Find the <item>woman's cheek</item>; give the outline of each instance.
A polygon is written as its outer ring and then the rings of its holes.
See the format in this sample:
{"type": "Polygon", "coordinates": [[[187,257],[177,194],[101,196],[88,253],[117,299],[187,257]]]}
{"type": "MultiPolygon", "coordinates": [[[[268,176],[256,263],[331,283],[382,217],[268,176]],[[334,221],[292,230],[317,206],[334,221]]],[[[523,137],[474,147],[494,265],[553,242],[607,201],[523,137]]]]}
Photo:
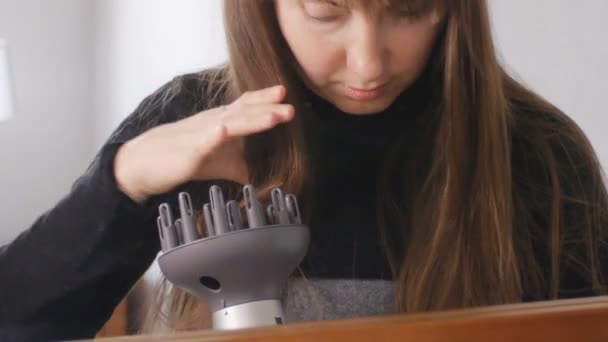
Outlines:
{"type": "Polygon", "coordinates": [[[341,55],[339,47],[336,43],[324,37],[320,37],[313,34],[302,34],[297,42],[291,47],[301,67],[306,73],[308,78],[315,83],[323,83],[334,73],[339,71],[341,55]]]}

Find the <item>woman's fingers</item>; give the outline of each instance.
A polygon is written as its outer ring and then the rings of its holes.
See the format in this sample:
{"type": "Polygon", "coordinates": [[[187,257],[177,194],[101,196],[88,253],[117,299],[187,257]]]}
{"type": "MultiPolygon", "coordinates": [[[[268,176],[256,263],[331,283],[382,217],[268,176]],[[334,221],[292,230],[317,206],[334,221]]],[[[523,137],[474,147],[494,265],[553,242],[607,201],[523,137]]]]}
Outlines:
{"type": "Polygon", "coordinates": [[[294,115],[294,109],[292,105],[286,104],[236,105],[238,104],[232,104],[224,110],[220,109],[213,114],[209,113],[202,113],[197,121],[185,121],[182,123],[188,126],[191,133],[191,137],[188,144],[193,143],[192,140],[196,141],[197,153],[203,155],[211,153],[226,142],[235,138],[244,137],[249,135],[259,133],[271,129],[279,124],[290,121],[294,115]]]}
{"type": "MultiPolygon", "coordinates": [[[[294,115],[294,107],[286,104],[280,105],[265,104],[267,105],[252,105],[238,106],[243,109],[243,112],[232,112],[223,117],[222,122],[226,129],[226,133],[229,138],[244,136],[261,132],[272,128],[281,123],[290,121],[294,115]]],[[[237,106],[233,111],[239,111],[237,106]]]]}
{"type": "Polygon", "coordinates": [[[239,97],[235,102],[241,104],[248,105],[263,104],[274,103],[278,103],[282,101],[285,97],[286,93],[286,88],[281,85],[275,86],[254,91],[246,92],[239,97]]]}

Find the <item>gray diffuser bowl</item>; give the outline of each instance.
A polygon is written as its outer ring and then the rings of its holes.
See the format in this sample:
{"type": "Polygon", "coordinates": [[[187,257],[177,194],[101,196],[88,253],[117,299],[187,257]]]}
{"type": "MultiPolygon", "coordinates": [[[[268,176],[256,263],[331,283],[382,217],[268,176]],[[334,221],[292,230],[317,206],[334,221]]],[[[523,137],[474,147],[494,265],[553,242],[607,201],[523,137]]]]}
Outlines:
{"type": "Polygon", "coordinates": [[[286,321],[280,304],[282,292],[289,276],[296,268],[305,256],[310,239],[308,226],[299,224],[275,225],[240,230],[195,241],[167,251],[157,259],[164,275],[170,282],[205,301],[213,313],[213,324],[215,329],[232,329],[266,325],[282,324],[286,321]]]}

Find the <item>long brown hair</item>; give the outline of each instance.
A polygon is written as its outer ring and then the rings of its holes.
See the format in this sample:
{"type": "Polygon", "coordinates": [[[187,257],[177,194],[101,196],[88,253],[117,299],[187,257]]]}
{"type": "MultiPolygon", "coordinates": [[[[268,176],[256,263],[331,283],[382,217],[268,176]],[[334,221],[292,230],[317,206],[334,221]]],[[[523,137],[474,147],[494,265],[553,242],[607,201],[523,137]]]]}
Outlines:
{"type": "MultiPolygon", "coordinates": [[[[424,109],[429,123],[413,156],[405,156],[397,143],[385,159],[378,210],[387,253],[393,269],[396,288],[395,307],[400,312],[415,312],[556,298],[574,295],[562,282],[565,272],[572,272],[585,284],[590,285],[589,293],[605,293],[605,282],[601,277],[599,252],[605,245],[608,201],[600,165],[589,142],[576,124],[560,111],[508,75],[496,59],[486,0],[394,0],[401,6],[407,6],[414,16],[435,12],[442,14],[442,28],[424,75],[428,84],[424,109]]],[[[247,139],[246,154],[252,182],[264,197],[271,188],[278,186],[306,198],[311,180],[302,129],[307,107],[303,105],[302,82],[297,76],[295,60],[280,32],[272,0],[225,0],[225,24],[230,60],[226,67],[204,82],[215,82],[215,89],[224,88],[223,100],[230,101],[245,92],[281,83],[288,88],[287,102],[294,104],[298,114],[293,122],[247,139]]],[[[171,329],[202,328],[203,306],[183,292],[176,289],[167,308],[171,329]]]]}

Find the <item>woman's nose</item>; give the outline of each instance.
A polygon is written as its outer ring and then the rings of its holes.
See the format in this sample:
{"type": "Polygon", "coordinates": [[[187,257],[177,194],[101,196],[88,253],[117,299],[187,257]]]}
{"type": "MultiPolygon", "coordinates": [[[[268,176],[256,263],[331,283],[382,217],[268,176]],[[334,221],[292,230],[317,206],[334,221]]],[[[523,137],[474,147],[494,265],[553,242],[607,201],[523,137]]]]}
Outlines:
{"type": "MultiPolygon", "coordinates": [[[[352,43],[347,48],[347,67],[361,79],[358,80],[362,83],[379,81],[384,73],[385,61],[385,51],[377,29],[367,25],[363,29],[357,30],[358,32],[351,41],[352,43]]],[[[360,84],[357,86],[368,86],[368,84],[360,84]]],[[[369,84],[369,86],[374,86],[374,84],[369,84]]]]}

